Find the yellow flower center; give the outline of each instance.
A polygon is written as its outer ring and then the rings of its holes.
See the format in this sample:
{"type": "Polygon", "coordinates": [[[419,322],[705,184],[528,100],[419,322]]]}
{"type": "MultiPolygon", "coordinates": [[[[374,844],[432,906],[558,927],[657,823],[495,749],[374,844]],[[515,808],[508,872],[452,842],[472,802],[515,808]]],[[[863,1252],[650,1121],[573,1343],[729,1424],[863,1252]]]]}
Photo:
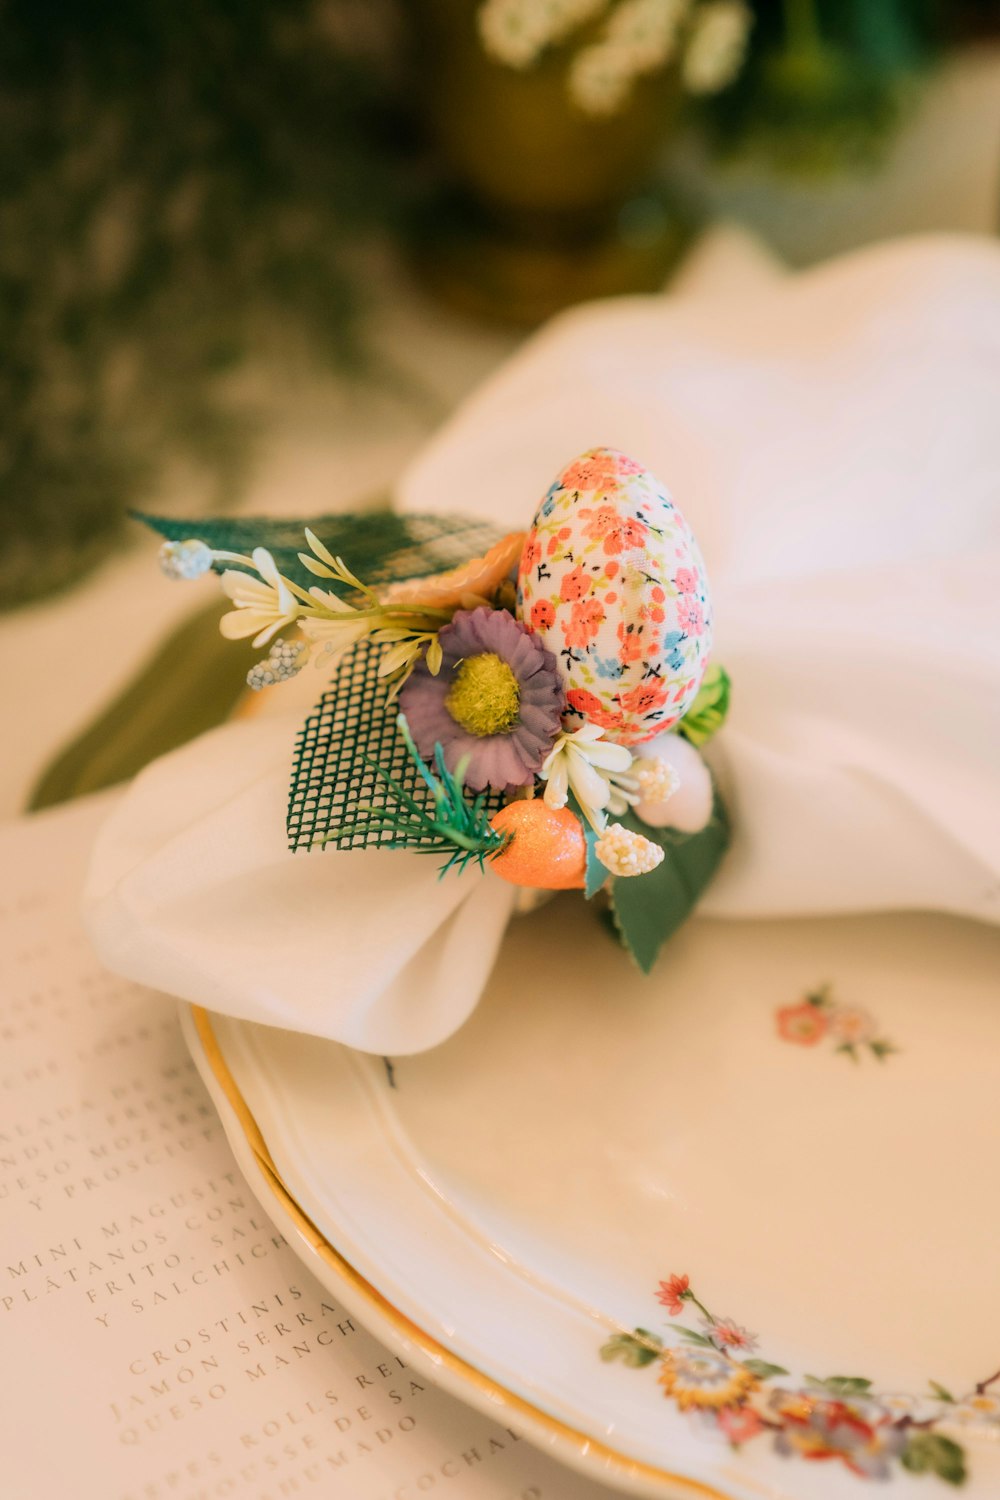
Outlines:
{"type": "Polygon", "coordinates": [[[520,698],[520,690],[516,677],[508,664],[495,653],[489,652],[465,658],[458,667],[444,704],[452,718],[471,734],[483,737],[509,732],[517,722],[520,698]]]}

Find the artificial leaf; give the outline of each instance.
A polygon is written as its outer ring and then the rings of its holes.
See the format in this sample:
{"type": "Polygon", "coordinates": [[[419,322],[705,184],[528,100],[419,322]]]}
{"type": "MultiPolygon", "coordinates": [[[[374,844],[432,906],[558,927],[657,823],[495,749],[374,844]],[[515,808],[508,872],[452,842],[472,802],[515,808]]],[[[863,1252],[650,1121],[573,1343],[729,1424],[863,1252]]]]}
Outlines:
{"type": "Polygon", "coordinates": [[[864,1395],[870,1391],[872,1383],[870,1379],[837,1375],[821,1379],[811,1375],[806,1375],[806,1383],[811,1386],[819,1388],[837,1396],[859,1396],[864,1395]]]}
{"type": "Polygon", "coordinates": [[[620,819],[624,826],[661,844],[665,857],[655,869],[641,876],[614,879],[610,888],[615,927],[621,940],[642,970],[649,973],[664,942],[685,922],[715,872],[729,842],[730,831],[728,815],[717,789],[711,819],[704,829],[691,835],[668,829],[655,829],[643,823],[631,811],[620,819]]]}
{"type": "Polygon", "coordinates": [[[113,702],[50,763],[31,793],[29,808],[35,810],[130,780],[149,762],[224,721],[246,692],[246,674],[255,659],[248,642],[225,641],[218,631],[219,602],[197,612],[171,632],[113,702]]]}
{"type": "Polygon", "coordinates": [[[761,1359],[749,1358],[742,1362],[744,1368],[761,1380],[765,1380],[775,1377],[788,1375],[790,1372],[785,1368],[761,1359]]]}
{"type": "Polygon", "coordinates": [[[589,900],[603,888],[609,877],[608,870],[597,857],[596,846],[599,836],[584,816],[576,798],[571,793],[568,798],[568,805],[580,820],[585,839],[585,854],[586,862],[584,896],[589,900]]]}
{"type": "Polygon", "coordinates": [[[705,1347],[713,1348],[717,1347],[711,1338],[700,1332],[681,1325],[673,1325],[676,1332],[678,1332],[688,1341],[694,1344],[705,1347]]]}
{"type": "Polygon", "coordinates": [[[900,1457],[902,1466],[913,1474],[931,1473],[954,1486],[961,1486],[967,1477],[964,1451],[958,1443],[942,1434],[931,1431],[913,1431],[900,1457]]]}
{"type": "Polygon", "coordinates": [[[613,1335],[606,1340],[599,1350],[601,1359],[607,1362],[619,1360],[630,1368],[642,1368],[654,1362],[662,1349],[662,1342],[657,1335],[638,1327],[632,1335],[622,1332],[613,1335]]]}
{"type": "Polygon", "coordinates": [[[697,747],[705,743],[722,728],[728,713],[731,688],[731,680],[723,667],[715,665],[709,667],[691,707],[677,727],[678,731],[697,747]]]}
{"type": "MultiPolygon", "coordinates": [[[[338,513],[296,520],[240,517],[175,519],[135,512],[135,517],[167,540],[180,541],[192,538],[202,541],[213,550],[249,555],[255,547],[264,547],[272,554],[281,573],[305,589],[316,585],[314,571],[301,560],[307,526],[319,539],[329,555],[342,555],[352,572],[371,585],[435,574],[455,567],[485,552],[500,536],[498,529],[479,521],[455,515],[401,514],[384,509],[338,513]]],[[[216,572],[239,565],[223,562],[216,565],[216,572]]],[[[339,591],[337,583],[325,580],[323,587],[339,591]]]]}
{"type": "Polygon", "coordinates": [[[597,834],[584,819],[583,822],[586,851],[586,864],[584,893],[586,899],[591,900],[607,883],[609,873],[596,854],[597,834]]]}
{"type": "Polygon", "coordinates": [[[949,1390],[939,1383],[933,1380],[929,1380],[928,1384],[933,1395],[942,1401],[953,1404],[955,1403],[955,1398],[949,1390]]]}

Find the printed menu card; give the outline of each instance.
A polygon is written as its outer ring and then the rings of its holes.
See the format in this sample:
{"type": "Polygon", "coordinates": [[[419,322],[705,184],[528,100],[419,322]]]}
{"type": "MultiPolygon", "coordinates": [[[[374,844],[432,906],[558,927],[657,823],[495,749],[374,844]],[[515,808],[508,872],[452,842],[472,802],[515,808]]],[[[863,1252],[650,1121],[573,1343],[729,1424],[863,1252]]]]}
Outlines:
{"type": "Polygon", "coordinates": [[[0,1408],[4,1500],[298,1500],[412,1500],[425,1495],[463,1500],[603,1500],[612,1492],[569,1471],[529,1445],[502,1418],[491,1421],[434,1388],[423,1374],[383,1347],[315,1281],[258,1204],[235,1164],[216,1114],[181,1040],[175,1003],[104,972],[89,947],[77,910],[88,849],[110,801],[106,795],[9,825],[0,832],[0,1320],[3,1355],[0,1408]]]}

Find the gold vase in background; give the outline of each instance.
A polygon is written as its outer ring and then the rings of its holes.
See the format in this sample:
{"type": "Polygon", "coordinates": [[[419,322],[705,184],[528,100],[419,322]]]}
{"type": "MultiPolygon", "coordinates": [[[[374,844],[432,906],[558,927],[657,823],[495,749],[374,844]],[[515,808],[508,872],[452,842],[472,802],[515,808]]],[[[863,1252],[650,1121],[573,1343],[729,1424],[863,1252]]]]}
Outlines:
{"type": "Polygon", "coordinates": [[[575,302],[593,297],[658,288],[690,239],[694,219],[654,177],[658,159],[678,113],[682,93],[674,69],[667,67],[638,79],[620,109],[606,115],[589,115],[572,99],[567,82],[572,53],[569,45],[550,46],[532,66],[520,71],[497,62],[485,52],[476,27],[477,0],[410,0],[411,50],[417,107],[438,157],[441,184],[422,206],[413,236],[413,254],[421,278],[441,298],[477,315],[530,325],[575,302]]]}

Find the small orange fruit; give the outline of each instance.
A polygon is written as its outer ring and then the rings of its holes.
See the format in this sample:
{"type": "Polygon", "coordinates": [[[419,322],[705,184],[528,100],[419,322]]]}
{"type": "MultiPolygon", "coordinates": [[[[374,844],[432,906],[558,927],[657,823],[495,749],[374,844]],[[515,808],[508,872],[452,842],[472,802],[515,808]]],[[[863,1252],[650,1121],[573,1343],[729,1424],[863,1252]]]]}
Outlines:
{"type": "Polygon", "coordinates": [[[580,819],[567,807],[552,809],[541,798],[514,801],[502,808],[490,821],[493,829],[513,835],[506,848],[490,861],[492,869],[503,879],[516,885],[548,890],[585,888],[586,875],[586,843],[580,819]]]}

